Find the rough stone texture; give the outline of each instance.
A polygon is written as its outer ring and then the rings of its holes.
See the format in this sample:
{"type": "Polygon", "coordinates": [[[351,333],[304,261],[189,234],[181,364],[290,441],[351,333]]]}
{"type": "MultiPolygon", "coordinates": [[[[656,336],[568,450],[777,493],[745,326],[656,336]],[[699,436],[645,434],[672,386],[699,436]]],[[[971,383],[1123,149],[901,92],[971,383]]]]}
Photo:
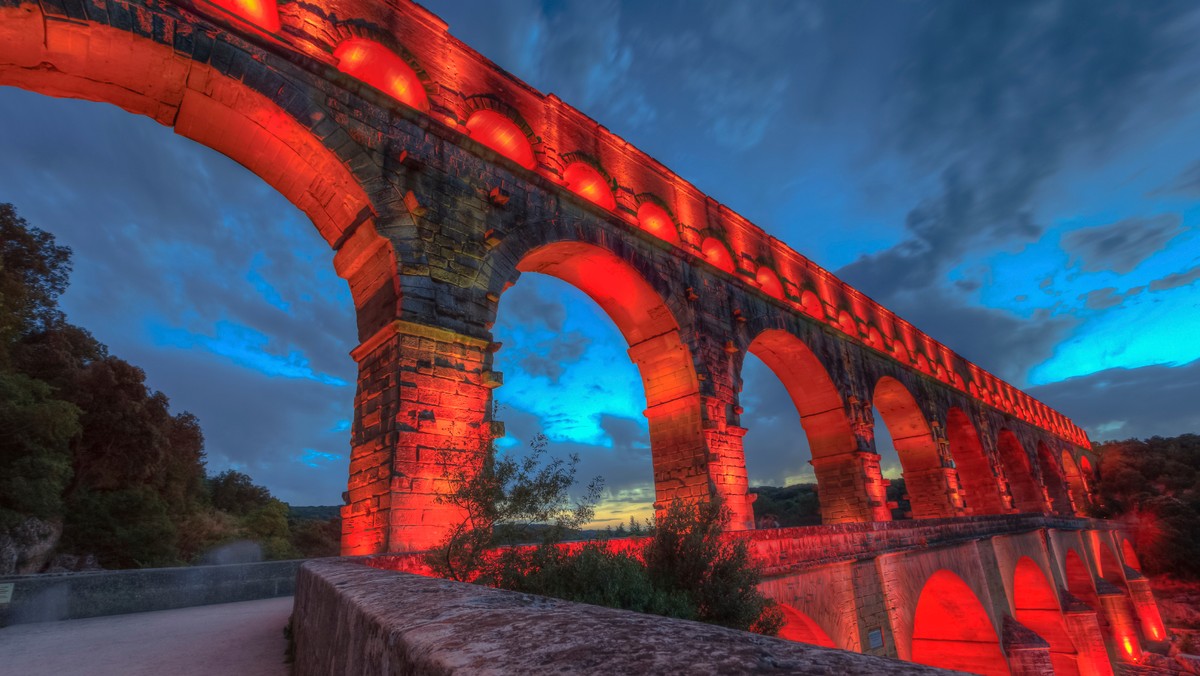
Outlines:
{"type": "Polygon", "coordinates": [[[25,519],[7,531],[0,533],[0,576],[28,574],[40,572],[46,565],[61,536],[62,530],[62,523],[45,521],[30,517],[25,519]]]}
{"type": "Polygon", "coordinates": [[[785,674],[930,674],[950,672],[882,658],[820,648],[689,621],[673,620],[372,568],[350,560],[308,562],[300,569],[296,597],[296,676],[327,674],[538,674],[561,673],[586,674],[785,674]]]}
{"type": "Polygon", "coordinates": [[[190,567],[0,577],[0,584],[14,583],[12,603],[0,606],[0,625],[63,620],[270,598],[292,595],[300,560],[190,567]]]}
{"type": "Polygon", "coordinates": [[[209,2],[151,0],[0,1],[0,82],[53,95],[109,102],[154,119],[248,167],[305,212],[334,251],[334,267],[350,286],[358,320],[359,374],[343,553],[361,554],[418,549],[437,541],[455,512],[431,499],[446,477],[431,456],[446,452],[467,469],[503,425],[491,419],[491,391],[504,380],[491,369],[498,298],[526,272],[554,275],[585,291],[615,320],[643,377],[658,503],[719,493],[733,511],[733,528],[753,527],[742,444],[740,395],[742,359],[749,351],[764,358],[788,388],[810,438],[825,523],[890,520],[875,444],[872,405],[877,405],[899,449],[915,517],[946,517],[1027,511],[1069,514],[1087,503],[1087,438],[1072,422],[942,346],[555,97],[535,92],[448,34],[444,23],[415,4],[343,0],[279,5],[280,29],[268,35],[209,2]],[[413,109],[339,71],[334,48],[351,37],[372,40],[401,56],[423,85],[428,105],[413,109]],[[522,167],[471,138],[470,116],[480,110],[507,117],[529,137],[533,160],[522,167]],[[564,180],[568,165],[583,161],[599,169],[613,190],[609,209],[573,193],[564,180]],[[637,215],[645,204],[659,204],[672,226],[654,235],[637,215]]]}
{"type": "MultiPolygon", "coordinates": [[[[536,92],[451,36],[440,19],[409,1],[347,0],[279,3],[280,29],[259,30],[236,15],[251,3],[145,0],[0,0],[0,83],[56,96],[107,102],[152,118],[246,166],[306,213],[334,252],[334,267],[350,288],[357,316],[359,377],[352,434],[351,468],[343,513],[343,554],[414,552],[437,542],[457,513],[435,499],[451,470],[472,468],[504,424],[491,418],[493,390],[504,382],[493,369],[495,323],[501,295],[526,272],[553,275],[588,294],[616,323],[643,378],[657,503],[719,494],[733,513],[732,528],[753,528],[743,452],[740,397],[745,354],[756,354],[783,381],[809,439],[825,527],[753,536],[766,568],[794,591],[822,565],[837,566],[814,595],[794,593],[792,598],[835,626],[824,633],[861,648],[875,629],[882,632],[882,654],[911,655],[915,606],[934,576],[955,574],[997,631],[1014,611],[1011,579],[1018,552],[1051,569],[1043,573],[1092,611],[1111,656],[1136,654],[1158,621],[1149,596],[1122,568],[1133,564],[1107,527],[1017,514],[1072,516],[1086,507],[1094,459],[1086,436],[1070,420],[969,362],[736,214],[554,96],[536,92]],[[335,47],[351,37],[370,39],[409,64],[429,104],[412,109],[339,70],[335,47]],[[878,409],[900,455],[916,523],[891,526],[891,516],[876,450],[874,408],[878,409]],[[520,165],[472,138],[471,116],[481,111],[508,119],[530,144],[531,160],[520,165]],[[613,193],[603,206],[574,193],[563,178],[581,160],[602,173],[613,193]],[[647,203],[660,206],[673,227],[654,232],[637,214],[647,203]],[[852,619],[827,610],[825,603],[860,615],[852,619]],[[1037,534],[1002,543],[1004,533],[1037,534]]],[[[1082,624],[1071,630],[1094,661],[1105,660],[1082,624]]]]}

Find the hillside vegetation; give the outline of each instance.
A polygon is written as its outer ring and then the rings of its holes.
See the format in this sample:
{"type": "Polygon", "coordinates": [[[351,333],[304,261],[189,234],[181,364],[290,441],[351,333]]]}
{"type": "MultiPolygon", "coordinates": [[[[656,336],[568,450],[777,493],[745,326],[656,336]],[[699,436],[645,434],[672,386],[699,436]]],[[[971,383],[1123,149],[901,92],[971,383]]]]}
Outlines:
{"type": "Polygon", "coordinates": [[[26,224],[10,204],[0,204],[0,574],[39,571],[57,560],[57,567],[101,566],[107,568],[162,566],[201,562],[215,547],[238,540],[256,541],[266,559],[336,554],[339,531],[335,516],[309,511],[299,516],[244,474],[234,471],[206,476],[203,433],[198,418],[187,412],[172,412],[167,395],[147,388],[143,370],[114,355],[84,328],[69,324],[57,301],[69,282],[71,252],[49,233],[26,224]]]}
{"type": "Polygon", "coordinates": [[[1200,580],[1200,435],[1186,434],[1180,436],[1105,442],[1094,446],[1100,458],[1099,477],[1094,486],[1095,499],[1093,516],[1125,520],[1129,523],[1135,539],[1134,545],[1145,573],[1152,575],[1166,574],[1180,579],[1200,580]]]}

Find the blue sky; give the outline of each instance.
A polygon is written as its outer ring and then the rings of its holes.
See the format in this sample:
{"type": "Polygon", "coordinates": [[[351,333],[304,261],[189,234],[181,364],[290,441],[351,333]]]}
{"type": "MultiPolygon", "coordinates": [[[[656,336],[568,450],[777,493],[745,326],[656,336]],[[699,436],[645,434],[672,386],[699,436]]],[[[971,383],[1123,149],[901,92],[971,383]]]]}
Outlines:
{"type": "MultiPolygon", "coordinates": [[[[542,91],[556,93],[709,193],[968,357],[1068,414],[1098,439],[1198,431],[1200,421],[1200,131],[1200,13],[1192,3],[1004,2],[558,2],[427,2],[458,37],[542,91]]],[[[295,504],[335,504],[344,488],[354,371],[354,323],[348,292],[330,266],[330,253],[306,219],[267,186],[225,158],[112,107],[0,90],[0,201],[12,201],[30,222],[53,232],[76,252],[72,286],[63,301],[72,320],[92,330],[113,352],[145,368],[151,384],[202,420],[211,470],[237,466],[295,504]]],[[[602,474],[609,488],[604,511],[615,519],[643,513],[650,496],[650,460],[639,381],[619,334],[592,301],[559,281],[528,274],[501,300],[498,363],[507,383],[496,394],[514,447],[543,429],[560,452],[579,451],[584,475],[602,474]]],[[[744,389],[747,459],[753,483],[779,483],[811,476],[797,417],[770,371],[750,359],[744,389]]]]}

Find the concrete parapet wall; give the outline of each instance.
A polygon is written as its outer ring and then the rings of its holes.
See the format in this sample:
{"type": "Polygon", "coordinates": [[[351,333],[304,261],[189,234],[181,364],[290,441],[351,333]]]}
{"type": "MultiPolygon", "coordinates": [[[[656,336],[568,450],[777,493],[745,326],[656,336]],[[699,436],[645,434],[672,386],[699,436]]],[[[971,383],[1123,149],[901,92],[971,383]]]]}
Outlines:
{"type": "Polygon", "coordinates": [[[14,583],[11,602],[0,606],[0,625],[73,619],[287,596],[293,593],[297,570],[303,561],[292,560],[225,565],[16,576],[0,578],[0,584],[14,583]]]}
{"type": "Polygon", "coordinates": [[[295,610],[296,675],[341,674],[476,673],[675,674],[806,673],[934,674],[951,672],[888,659],[816,647],[695,622],[670,619],[372,568],[357,561],[331,559],[306,562],[298,573],[295,610]]]}

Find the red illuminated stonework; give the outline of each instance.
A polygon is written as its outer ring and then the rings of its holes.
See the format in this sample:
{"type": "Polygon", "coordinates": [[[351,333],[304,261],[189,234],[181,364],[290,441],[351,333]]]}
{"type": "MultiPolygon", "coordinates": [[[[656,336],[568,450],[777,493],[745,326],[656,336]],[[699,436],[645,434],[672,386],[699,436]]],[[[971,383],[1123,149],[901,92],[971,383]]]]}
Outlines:
{"type": "Polygon", "coordinates": [[[0,0],[0,83],[56,96],[107,102],[153,119],[249,168],[307,214],[332,249],[334,267],[351,288],[358,324],[358,378],[342,547],[345,554],[413,553],[437,543],[456,514],[438,499],[450,469],[475,467],[504,424],[492,418],[492,393],[504,380],[494,369],[493,327],[502,294],[526,272],[552,275],[584,291],[618,326],[645,389],[657,502],[721,495],[733,512],[732,528],[750,539],[770,574],[764,587],[787,608],[787,635],[798,640],[987,672],[1111,674],[1113,661],[1141,662],[1166,631],[1134,553],[1114,525],[1077,518],[1088,507],[1095,463],[1086,435],[1066,417],[974,365],[734,213],[556,97],[532,90],[454,38],[440,19],[414,4],[335,0],[278,4],[264,0],[66,0],[54,3],[0,0]],[[757,355],[784,383],[811,447],[824,526],[755,532],[742,443],[742,366],[746,353],[757,355]],[[886,421],[903,467],[913,520],[894,522],[876,447],[874,410],[886,421]]]}

